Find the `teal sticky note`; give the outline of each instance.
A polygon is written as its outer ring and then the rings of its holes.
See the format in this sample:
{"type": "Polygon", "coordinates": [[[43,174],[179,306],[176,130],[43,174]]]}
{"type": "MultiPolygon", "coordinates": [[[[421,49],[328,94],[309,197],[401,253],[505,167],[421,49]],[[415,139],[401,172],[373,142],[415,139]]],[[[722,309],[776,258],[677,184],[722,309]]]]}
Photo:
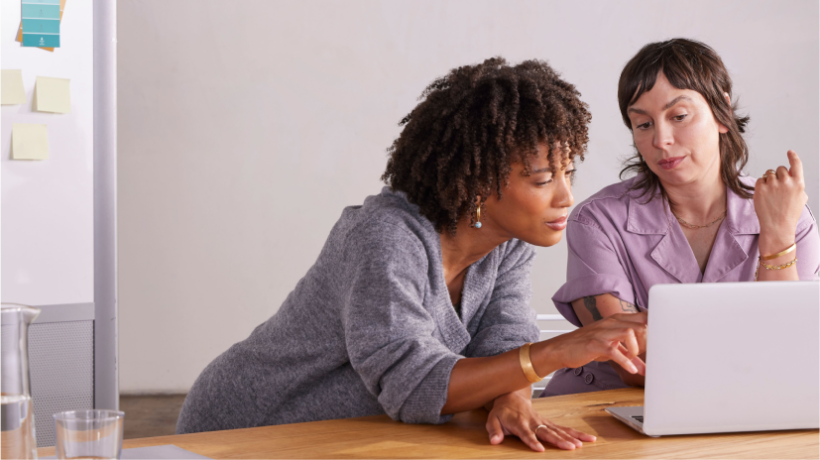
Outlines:
{"type": "Polygon", "coordinates": [[[23,46],[42,47],[60,47],[60,0],[22,0],[22,24],[23,46]]]}

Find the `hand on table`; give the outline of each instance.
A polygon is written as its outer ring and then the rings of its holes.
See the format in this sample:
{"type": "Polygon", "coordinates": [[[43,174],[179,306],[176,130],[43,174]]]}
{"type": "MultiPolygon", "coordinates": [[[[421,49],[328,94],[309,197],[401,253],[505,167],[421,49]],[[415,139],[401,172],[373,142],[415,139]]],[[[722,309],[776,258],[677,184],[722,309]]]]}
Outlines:
{"type": "Polygon", "coordinates": [[[486,425],[491,445],[497,445],[504,440],[505,435],[512,435],[517,436],[534,451],[541,452],[545,451],[542,441],[566,450],[572,450],[583,445],[582,441],[593,442],[597,437],[570,428],[557,425],[538,414],[533,407],[531,400],[516,392],[497,397],[489,413],[486,425]]]}

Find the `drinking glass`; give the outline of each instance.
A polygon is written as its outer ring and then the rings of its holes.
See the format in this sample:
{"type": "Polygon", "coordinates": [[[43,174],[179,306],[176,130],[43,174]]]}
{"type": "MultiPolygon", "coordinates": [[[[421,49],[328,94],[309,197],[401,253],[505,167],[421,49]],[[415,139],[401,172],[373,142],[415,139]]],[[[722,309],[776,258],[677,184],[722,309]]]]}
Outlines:
{"type": "Polygon", "coordinates": [[[28,345],[28,333],[29,327],[41,310],[23,305],[2,303],[0,310],[2,318],[0,322],[0,403],[0,459],[37,459],[36,450],[33,404],[31,399],[28,345]]]}
{"type": "Polygon", "coordinates": [[[121,455],[123,432],[124,412],[109,410],[79,410],[62,412],[54,414],[56,426],[56,453],[58,459],[119,459],[121,455]]]}

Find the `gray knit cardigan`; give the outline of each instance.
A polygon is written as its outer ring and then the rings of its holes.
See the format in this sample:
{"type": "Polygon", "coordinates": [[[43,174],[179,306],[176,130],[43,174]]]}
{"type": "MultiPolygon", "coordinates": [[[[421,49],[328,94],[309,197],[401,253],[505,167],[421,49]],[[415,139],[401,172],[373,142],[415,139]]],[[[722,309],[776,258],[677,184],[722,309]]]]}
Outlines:
{"type": "Polygon", "coordinates": [[[464,281],[460,318],[451,302],[443,275],[440,238],[431,223],[402,194],[385,188],[380,195],[367,197],[363,205],[345,208],[314,264],[289,295],[276,314],[256,328],[246,340],[237,343],[210,363],[196,380],[185,401],[177,425],[177,434],[372,415],[386,413],[393,419],[413,423],[445,423],[451,416],[441,414],[453,365],[463,357],[481,357],[499,354],[539,339],[534,312],[529,306],[531,265],[535,254],[533,247],[516,239],[506,242],[469,267],[464,281]]]}

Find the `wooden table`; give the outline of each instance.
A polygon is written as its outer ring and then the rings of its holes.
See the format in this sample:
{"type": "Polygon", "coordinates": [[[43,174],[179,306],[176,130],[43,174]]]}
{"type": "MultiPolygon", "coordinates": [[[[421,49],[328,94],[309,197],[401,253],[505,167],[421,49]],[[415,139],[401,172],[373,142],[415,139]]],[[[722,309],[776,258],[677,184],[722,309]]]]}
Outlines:
{"type": "MultiPolygon", "coordinates": [[[[499,446],[490,446],[485,428],[486,411],[479,410],[458,414],[449,423],[442,425],[416,425],[394,422],[386,416],[378,416],[170,436],[125,440],[124,448],[172,444],[196,453],[217,459],[240,458],[820,458],[819,430],[812,430],[676,436],[649,438],[631,429],[604,412],[605,407],[643,405],[643,391],[638,389],[624,389],[539,399],[533,402],[537,410],[555,422],[597,435],[599,440],[574,451],[562,451],[548,445],[545,453],[534,453],[517,439],[509,437],[499,446]]],[[[39,449],[39,456],[53,455],[54,447],[39,449]]]]}

